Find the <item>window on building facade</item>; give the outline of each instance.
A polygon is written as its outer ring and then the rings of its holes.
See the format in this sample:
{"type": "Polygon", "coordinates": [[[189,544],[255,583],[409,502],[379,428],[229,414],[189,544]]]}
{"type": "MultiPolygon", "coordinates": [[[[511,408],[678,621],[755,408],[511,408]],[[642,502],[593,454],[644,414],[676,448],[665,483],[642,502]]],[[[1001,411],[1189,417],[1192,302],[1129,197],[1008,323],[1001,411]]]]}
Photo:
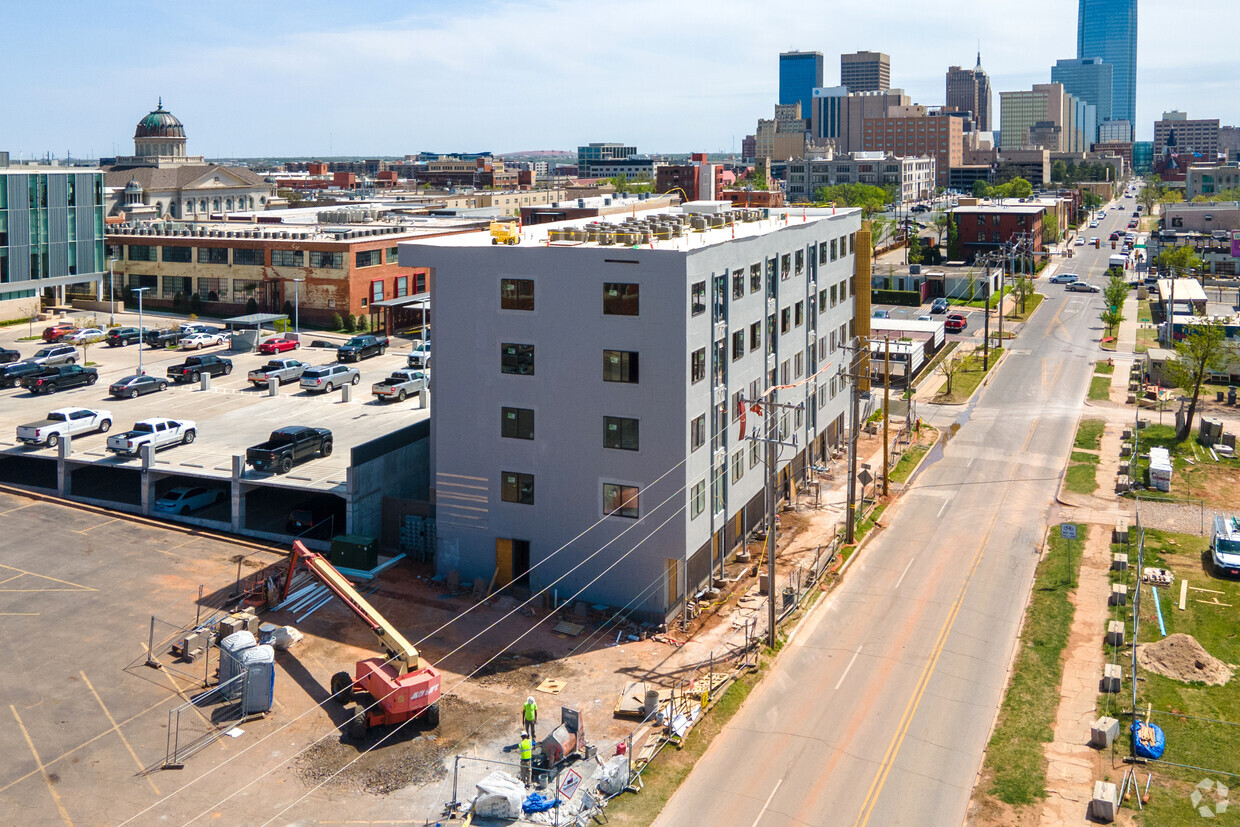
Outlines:
{"type": "Polygon", "coordinates": [[[794,306],[794,326],[800,327],[804,322],[804,301],[798,301],[794,306]]]}
{"type": "Polygon", "coordinates": [[[395,297],[403,297],[408,295],[408,276],[397,276],[395,279],[395,297]]]}
{"type": "Polygon", "coordinates": [[[794,257],[794,272],[798,275],[802,274],[804,270],[804,256],[805,258],[804,250],[795,250],[794,257]]]}
{"type": "Polygon", "coordinates": [[[534,440],[534,411],[530,409],[501,407],[501,437],[508,438],[530,440],[534,440]]]}
{"type": "Polygon", "coordinates": [[[794,378],[798,379],[803,375],[804,357],[804,353],[796,353],[794,356],[794,378]]]}
{"type": "Polygon", "coordinates": [[[395,246],[386,249],[385,261],[389,264],[399,264],[399,248],[395,246]]]}
{"type": "Polygon", "coordinates": [[[228,288],[227,280],[222,278],[201,277],[197,279],[197,291],[202,301],[213,302],[221,300],[221,296],[227,300],[228,288]]]}
{"type": "Polygon", "coordinates": [[[520,279],[502,278],[501,283],[501,309],[510,310],[531,311],[535,309],[534,288],[534,281],[529,279],[520,279]]]}
{"type": "Polygon", "coordinates": [[[603,350],[603,380],[607,382],[630,383],[634,384],[639,382],[639,352],[612,350],[603,350]]]}
{"type": "Polygon", "coordinates": [[[271,267],[300,267],[304,266],[304,253],[300,250],[271,250],[271,267]]]}
{"type": "Polygon", "coordinates": [[[639,420],[634,418],[604,416],[604,447],[610,449],[637,451],[639,447],[639,420]]]}
{"type": "Polygon", "coordinates": [[[157,261],[157,250],[154,246],[140,245],[128,245],[129,261],[157,261]]]}
{"type": "Polygon", "coordinates": [[[781,280],[789,278],[792,275],[791,254],[786,253],[781,256],[780,263],[781,264],[780,273],[781,280]]]}
{"type": "Polygon", "coordinates": [[[791,308],[786,307],[781,310],[780,317],[780,332],[783,334],[787,334],[791,328],[791,308]]]}
{"type": "Polygon", "coordinates": [[[530,505],[534,505],[534,475],[505,471],[501,473],[501,498],[505,502],[530,505]]]}
{"type": "Polygon", "coordinates": [[[828,260],[828,244],[824,243],[819,245],[819,264],[826,264],[828,260]]]}
{"type": "Polygon", "coordinates": [[[503,374],[518,375],[535,375],[535,356],[534,345],[513,343],[502,343],[501,348],[501,370],[503,374]]]}
{"type": "Polygon", "coordinates": [[[732,335],[732,357],[733,361],[737,360],[743,357],[745,353],[745,335],[743,330],[735,331],[732,335]]]}
{"type": "Polygon", "coordinates": [[[745,294],[745,277],[744,270],[735,270],[732,274],[732,299],[742,299],[745,294]]]}
{"type": "Polygon", "coordinates": [[[165,262],[186,263],[190,263],[192,259],[192,248],[176,246],[164,246],[162,249],[162,260],[165,262]]]}
{"type": "Polygon", "coordinates": [[[639,316],[639,285],[635,283],[605,283],[603,287],[603,315],[639,316]]]}
{"type": "Polygon", "coordinates": [[[706,281],[700,281],[691,285],[691,315],[696,316],[706,312],[706,281]]]}
{"type": "Polygon", "coordinates": [[[750,468],[754,467],[761,461],[760,458],[761,444],[756,439],[750,442],[749,453],[749,464],[750,468]]]}
{"type": "Polygon", "coordinates": [[[383,301],[385,296],[385,291],[384,282],[381,280],[375,280],[371,282],[370,299],[373,302],[383,301]]]}
{"type": "Polygon", "coordinates": [[[705,509],[706,501],[705,480],[703,479],[694,484],[691,490],[690,499],[690,516],[691,520],[697,518],[705,509]]]}
{"type": "Polygon", "coordinates": [[[234,266],[238,265],[255,266],[263,266],[265,257],[263,249],[233,248],[232,253],[233,262],[234,266]]]}
{"type": "MultiPolygon", "coordinates": [[[[344,253],[336,253],[310,251],[309,256],[309,266],[313,268],[330,269],[344,269],[344,253]]],[[[377,259],[378,251],[364,251],[356,254],[358,262],[356,266],[361,267],[380,263],[376,260],[368,264],[360,263],[362,255],[369,256],[373,253],[377,259]]]]}
{"type": "Polygon", "coordinates": [[[691,384],[694,384],[706,378],[706,353],[705,348],[699,348],[691,353],[691,384]]]}
{"type": "Polygon", "coordinates": [[[701,414],[690,421],[691,452],[696,450],[702,446],[705,442],[706,437],[705,414],[701,414]]]}
{"type": "Polygon", "coordinates": [[[199,263],[210,264],[228,264],[228,248],[197,248],[197,258],[199,263]]]}
{"type": "Polygon", "coordinates": [[[744,471],[743,450],[738,450],[733,454],[732,463],[732,483],[737,483],[742,479],[744,471]]]}
{"type": "Polygon", "coordinates": [[[749,271],[749,277],[750,285],[749,287],[750,293],[758,292],[761,288],[761,265],[756,263],[751,265],[749,271]]]}
{"type": "Polygon", "coordinates": [[[837,248],[837,239],[831,239],[830,244],[830,261],[836,261],[838,257],[837,248]]]}
{"type": "Polygon", "coordinates": [[[603,510],[605,515],[637,519],[639,515],[639,487],[620,484],[603,483],[603,510]]]}
{"type": "Polygon", "coordinates": [[[753,322],[749,328],[749,350],[752,352],[761,348],[761,322],[753,322]]]}

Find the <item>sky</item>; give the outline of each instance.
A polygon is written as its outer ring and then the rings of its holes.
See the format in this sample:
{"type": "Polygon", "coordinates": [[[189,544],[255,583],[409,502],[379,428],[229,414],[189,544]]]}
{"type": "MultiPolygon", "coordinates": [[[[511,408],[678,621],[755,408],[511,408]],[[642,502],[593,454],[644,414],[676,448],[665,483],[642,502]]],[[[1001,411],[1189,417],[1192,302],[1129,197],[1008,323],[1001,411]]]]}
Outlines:
{"type": "MultiPolygon", "coordinates": [[[[892,83],[926,106],[944,103],[944,74],[948,65],[974,66],[978,45],[998,104],[998,93],[1048,81],[1056,59],[1075,57],[1077,0],[961,0],[849,2],[630,0],[596,3],[577,0],[377,0],[261,0],[190,3],[129,0],[101,3],[47,0],[7,7],[3,26],[5,117],[0,123],[0,149],[17,156],[96,157],[131,153],[134,125],[160,98],[185,125],[190,153],[216,158],[276,156],[393,156],[421,152],[573,150],[582,143],[609,141],[636,145],[641,152],[735,152],[760,117],[771,117],[778,92],[778,53],[791,49],[823,52],[825,86],[838,84],[839,53],[873,49],[891,54],[892,83]]],[[[1150,140],[1153,121],[1169,108],[1240,124],[1240,57],[1229,25],[1212,25],[1226,0],[1140,0],[1136,138],[1150,140]]]]}

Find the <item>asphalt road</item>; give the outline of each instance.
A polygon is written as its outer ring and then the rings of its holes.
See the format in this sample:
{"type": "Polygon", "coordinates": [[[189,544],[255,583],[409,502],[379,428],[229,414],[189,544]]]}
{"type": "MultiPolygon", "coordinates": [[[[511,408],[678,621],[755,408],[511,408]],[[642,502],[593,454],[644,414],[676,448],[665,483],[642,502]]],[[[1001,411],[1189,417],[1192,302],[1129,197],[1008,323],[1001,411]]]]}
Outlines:
{"type": "MultiPolygon", "coordinates": [[[[1068,292],[1041,280],[1038,288],[1048,296],[992,380],[970,407],[920,411],[938,426],[955,433],[923,470],[839,587],[811,613],[762,685],[757,688],[668,804],[655,824],[818,825],[961,824],[1006,678],[1021,617],[1090,374],[1089,363],[1098,357],[1100,296],[1068,292]]],[[[1099,284],[1111,249],[1075,248],[1070,269],[1099,284]]],[[[1123,226],[1131,209],[1110,212],[1099,230],[1123,226]]]]}

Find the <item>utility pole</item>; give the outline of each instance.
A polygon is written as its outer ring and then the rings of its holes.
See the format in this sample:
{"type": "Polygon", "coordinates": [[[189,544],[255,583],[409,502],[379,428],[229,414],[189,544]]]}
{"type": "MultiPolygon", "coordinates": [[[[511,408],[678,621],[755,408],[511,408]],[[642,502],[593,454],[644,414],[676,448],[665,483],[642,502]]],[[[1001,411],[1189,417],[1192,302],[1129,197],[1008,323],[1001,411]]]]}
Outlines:
{"type": "Polygon", "coordinates": [[[889,336],[884,336],[885,353],[884,366],[884,414],[883,437],[883,497],[889,496],[889,475],[890,471],[889,458],[889,434],[890,412],[889,402],[890,378],[890,341],[889,336]]]}
{"type": "Polygon", "coordinates": [[[991,265],[989,255],[985,260],[985,280],[984,341],[983,345],[984,355],[984,373],[988,371],[989,357],[989,321],[990,315],[989,300],[991,296],[991,274],[990,276],[991,265]]]}
{"type": "Polygon", "coordinates": [[[860,357],[860,338],[853,337],[853,358],[851,392],[851,431],[849,441],[849,464],[847,498],[847,521],[845,542],[850,544],[855,542],[856,491],[855,491],[857,467],[857,440],[860,427],[859,418],[859,405],[860,393],[859,374],[862,361],[860,357]]]}
{"type": "Polygon", "coordinates": [[[768,602],[768,644],[773,650],[776,646],[775,567],[777,532],[776,524],[777,516],[777,496],[775,486],[775,480],[777,473],[777,456],[775,439],[778,435],[775,424],[777,407],[774,406],[776,391],[770,390],[770,403],[766,407],[767,472],[765,476],[767,523],[767,580],[768,602]]]}
{"type": "Polygon", "coordinates": [[[1007,271],[1000,253],[997,262],[1001,272],[999,298],[998,331],[998,336],[999,346],[1003,347],[1004,342],[1003,337],[1003,312],[1005,300],[1005,295],[1004,291],[1005,285],[1005,278],[1007,271]]]}

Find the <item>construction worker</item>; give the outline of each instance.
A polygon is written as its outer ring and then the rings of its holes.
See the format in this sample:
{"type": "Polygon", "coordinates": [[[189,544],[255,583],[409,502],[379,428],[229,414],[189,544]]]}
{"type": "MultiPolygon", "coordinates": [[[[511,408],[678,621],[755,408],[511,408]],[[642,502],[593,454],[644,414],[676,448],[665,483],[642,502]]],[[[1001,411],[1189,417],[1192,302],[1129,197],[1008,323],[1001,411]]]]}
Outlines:
{"type": "Polygon", "coordinates": [[[528,733],[523,733],[521,737],[519,746],[521,767],[521,781],[528,786],[531,782],[532,759],[533,753],[533,743],[532,739],[528,733]]]}
{"type": "Polygon", "coordinates": [[[528,696],[523,706],[523,723],[524,731],[531,739],[535,737],[535,727],[537,719],[537,705],[533,696],[528,696]]]}

